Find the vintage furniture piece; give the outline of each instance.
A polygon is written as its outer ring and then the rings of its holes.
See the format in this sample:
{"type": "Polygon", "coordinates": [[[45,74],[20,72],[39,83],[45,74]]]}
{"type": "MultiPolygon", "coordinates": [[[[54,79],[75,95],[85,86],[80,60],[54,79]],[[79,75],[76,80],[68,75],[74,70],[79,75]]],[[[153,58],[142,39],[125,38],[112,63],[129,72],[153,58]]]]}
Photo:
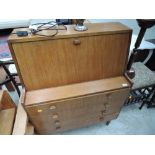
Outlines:
{"type": "Polygon", "coordinates": [[[12,135],[10,134],[17,135],[25,135],[23,134],[29,135],[34,134],[34,127],[29,123],[28,122],[27,115],[21,104],[23,96],[23,94],[20,98],[20,100],[18,106],[14,103],[7,92],[8,91],[1,90],[0,93],[0,135],[12,135]]]}
{"type": "Polygon", "coordinates": [[[140,45],[146,30],[146,29],[152,27],[154,24],[155,26],[155,20],[139,20],[141,19],[137,20],[138,24],[140,27],[141,28],[139,33],[135,44],[135,48],[133,49],[133,53],[132,53],[127,67],[128,73],[131,78],[133,82],[133,86],[128,100],[127,100],[126,104],[129,104],[137,102],[142,102],[142,105],[140,106],[140,110],[142,108],[145,103],[150,103],[148,101],[155,89],[155,73],[153,72],[148,68],[141,62],[134,62],[138,53],[148,48],[143,47],[143,49],[139,48],[140,45]],[[135,78],[134,76],[133,74],[135,74],[135,78]]]}
{"type": "MultiPolygon", "coordinates": [[[[128,95],[131,86],[130,82],[124,75],[127,66],[128,56],[132,30],[125,26],[119,23],[87,23],[88,30],[83,32],[78,32],[74,30],[74,25],[67,25],[67,31],[65,30],[60,31],[55,37],[46,37],[29,34],[27,37],[17,37],[16,32],[20,30],[25,30],[30,31],[27,29],[15,29],[13,33],[9,38],[8,42],[21,80],[26,90],[23,103],[25,109],[31,122],[34,126],[37,133],[42,134],[47,134],[59,132],[100,122],[107,122],[117,117],[125,100],[128,95]]],[[[42,31],[43,35],[49,32],[42,31]]]]}
{"type": "Polygon", "coordinates": [[[5,135],[12,134],[14,122],[16,111],[16,106],[15,104],[10,97],[6,91],[2,91],[1,89],[0,94],[0,135],[5,135]]]}
{"type": "Polygon", "coordinates": [[[25,90],[23,89],[20,97],[19,102],[17,106],[16,115],[14,123],[12,135],[33,135],[34,133],[34,126],[28,121],[28,117],[27,114],[24,109],[22,104],[24,103],[25,90]]]}

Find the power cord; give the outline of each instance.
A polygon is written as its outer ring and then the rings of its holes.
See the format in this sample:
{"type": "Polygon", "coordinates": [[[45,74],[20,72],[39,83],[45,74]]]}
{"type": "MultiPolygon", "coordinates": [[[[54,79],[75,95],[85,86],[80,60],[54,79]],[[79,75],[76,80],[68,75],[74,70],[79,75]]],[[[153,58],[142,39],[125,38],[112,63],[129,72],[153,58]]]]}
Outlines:
{"type": "Polygon", "coordinates": [[[59,22],[60,23],[57,22],[52,21],[44,23],[40,23],[32,24],[31,26],[32,28],[35,24],[37,27],[36,29],[30,29],[32,34],[41,36],[52,37],[58,34],[58,30],[67,30],[67,27],[61,23],[59,22]],[[53,30],[56,32],[54,34],[50,35],[39,34],[38,32],[45,31],[43,30],[49,31],[53,30]],[[58,25],[62,25],[64,27],[62,28],[55,28],[59,26],[58,25]],[[46,28],[45,26],[46,24],[46,28]]]}
{"type": "Polygon", "coordinates": [[[39,36],[52,37],[56,35],[57,35],[59,30],[67,30],[67,27],[63,24],[61,22],[49,21],[50,22],[40,23],[36,23],[29,26],[29,28],[31,32],[25,31],[17,31],[16,33],[12,33],[10,34],[15,34],[20,37],[27,36],[28,36],[28,34],[38,35],[39,36]],[[55,33],[51,35],[47,35],[41,34],[38,33],[45,30],[48,31],[55,31],[55,33]],[[64,27],[62,28],[58,27],[61,25],[64,27]]]}

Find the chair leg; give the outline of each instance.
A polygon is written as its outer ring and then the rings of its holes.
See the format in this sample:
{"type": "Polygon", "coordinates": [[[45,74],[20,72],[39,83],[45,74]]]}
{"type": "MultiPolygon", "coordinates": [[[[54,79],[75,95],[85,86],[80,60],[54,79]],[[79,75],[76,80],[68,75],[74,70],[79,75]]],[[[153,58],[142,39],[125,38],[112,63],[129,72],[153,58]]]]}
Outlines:
{"type": "Polygon", "coordinates": [[[144,100],[139,108],[141,110],[144,105],[146,104],[146,100],[145,102],[144,100]]]}
{"type": "Polygon", "coordinates": [[[10,73],[8,69],[4,64],[3,67],[8,76],[11,80],[19,96],[20,96],[20,91],[16,82],[14,78],[10,73]]]}
{"type": "Polygon", "coordinates": [[[147,108],[155,108],[155,91],[149,103],[148,104],[147,108]]]}
{"type": "Polygon", "coordinates": [[[13,84],[10,82],[6,84],[5,85],[9,92],[10,91],[15,91],[13,84]]]}

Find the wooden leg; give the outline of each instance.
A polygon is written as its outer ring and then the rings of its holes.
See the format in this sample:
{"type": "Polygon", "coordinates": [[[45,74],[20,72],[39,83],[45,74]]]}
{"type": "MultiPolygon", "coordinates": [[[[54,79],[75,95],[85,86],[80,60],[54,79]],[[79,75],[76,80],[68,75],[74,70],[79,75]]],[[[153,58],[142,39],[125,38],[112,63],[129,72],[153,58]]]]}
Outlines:
{"type": "Polygon", "coordinates": [[[143,101],[140,107],[139,106],[140,111],[144,105],[145,105],[147,101],[143,101]]]}

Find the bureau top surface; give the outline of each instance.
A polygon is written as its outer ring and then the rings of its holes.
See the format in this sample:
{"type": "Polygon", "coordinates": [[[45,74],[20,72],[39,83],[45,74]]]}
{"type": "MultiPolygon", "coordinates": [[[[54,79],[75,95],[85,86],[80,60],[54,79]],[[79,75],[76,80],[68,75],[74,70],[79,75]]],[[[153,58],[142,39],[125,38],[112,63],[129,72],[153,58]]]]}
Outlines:
{"type": "Polygon", "coordinates": [[[41,103],[53,101],[56,101],[64,99],[76,97],[88,95],[104,92],[117,90],[119,89],[128,88],[131,86],[124,76],[119,76],[119,77],[104,79],[86,82],[82,82],[82,83],[68,85],[50,88],[37,90],[30,91],[26,92],[25,99],[25,103],[24,101],[25,106],[28,106],[41,103]]]}
{"type": "MultiPolygon", "coordinates": [[[[66,25],[67,29],[68,30],[58,30],[58,34],[53,37],[48,37],[36,35],[32,35],[30,32],[29,28],[22,28],[14,29],[11,35],[9,36],[8,41],[11,42],[22,42],[35,41],[44,40],[55,39],[64,38],[79,37],[86,36],[97,35],[106,34],[121,33],[125,33],[133,31],[128,27],[118,22],[112,22],[108,23],[86,23],[85,25],[89,26],[87,31],[79,32],[74,30],[75,25],[66,25]],[[18,37],[16,34],[17,31],[27,31],[29,32],[28,36],[24,37],[18,37]]],[[[48,34],[52,32],[50,32],[45,30],[40,33],[43,35],[50,35],[48,34]]],[[[62,28],[62,26],[59,27],[62,28]]],[[[55,33],[54,30],[53,33],[55,33]]]]}

